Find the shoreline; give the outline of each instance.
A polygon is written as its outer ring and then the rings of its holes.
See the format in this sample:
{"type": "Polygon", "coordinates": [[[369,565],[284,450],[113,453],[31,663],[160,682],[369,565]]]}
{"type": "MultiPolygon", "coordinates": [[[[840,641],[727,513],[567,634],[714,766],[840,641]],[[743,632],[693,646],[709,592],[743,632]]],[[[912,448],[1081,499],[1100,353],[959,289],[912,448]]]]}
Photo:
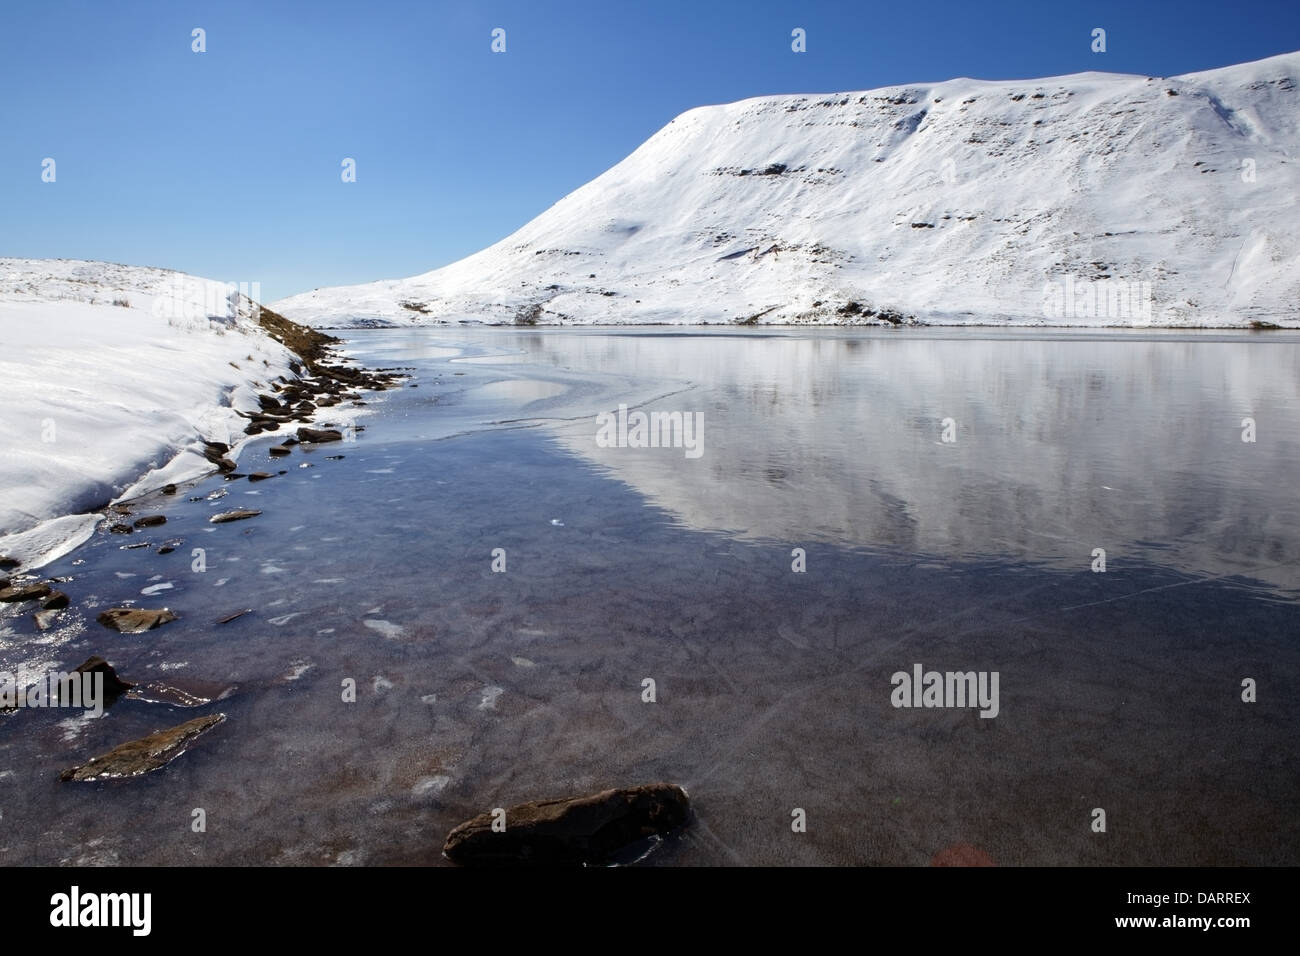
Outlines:
{"type": "Polygon", "coordinates": [[[1245,325],[1172,325],[1020,323],[964,322],[915,322],[895,324],[883,322],[750,323],[741,321],[725,322],[572,322],[566,323],[495,321],[468,319],[425,321],[405,325],[388,319],[365,319],[366,324],[306,326],[320,332],[432,329],[475,327],[519,329],[633,329],[648,328],[671,329],[744,329],[815,330],[822,329],[901,330],[997,329],[1012,332],[1038,331],[1055,332],[1141,332],[1145,333],[1216,332],[1246,332],[1260,334],[1279,332],[1300,332],[1300,321],[1291,326],[1253,320],[1245,325]]]}
{"type": "Polygon", "coordinates": [[[268,412],[264,399],[270,397],[256,392],[261,409],[248,412],[235,407],[234,389],[228,396],[229,404],[215,407],[248,422],[239,438],[231,428],[219,437],[197,434],[162,464],[132,478],[123,477],[115,483],[123,489],[108,500],[86,510],[66,511],[0,537],[0,554],[20,562],[14,573],[33,572],[77,549],[92,537],[102,521],[113,522],[114,511],[163,493],[176,493],[222,471],[232,472],[245,448],[255,439],[272,435],[291,419],[296,425],[354,428],[356,420],[367,414],[363,404],[355,404],[362,394],[392,388],[400,376],[396,372],[364,368],[338,350],[341,339],[291,321],[264,306],[253,304],[253,317],[264,334],[296,357],[287,364],[292,378],[281,374],[265,382],[264,392],[310,394],[320,401],[305,400],[312,407],[295,406],[292,415],[268,412]],[[218,456],[210,453],[215,446],[223,449],[218,456]],[[321,409],[330,409],[329,415],[320,414],[321,409]],[[343,398],[352,400],[344,407],[343,398]]]}

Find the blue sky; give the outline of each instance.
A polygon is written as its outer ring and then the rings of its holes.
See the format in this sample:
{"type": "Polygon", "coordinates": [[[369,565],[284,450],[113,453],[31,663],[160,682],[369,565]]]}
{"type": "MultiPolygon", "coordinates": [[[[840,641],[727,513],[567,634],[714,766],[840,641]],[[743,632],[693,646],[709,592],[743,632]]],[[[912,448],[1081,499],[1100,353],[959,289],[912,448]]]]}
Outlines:
{"type": "Polygon", "coordinates": [[[955,77],[1024,78],[1093,70],[1168,76],[1300,49],[1300,2],[975,2],[622,2],[311,2],[15,2],[4,3],[0,21],[0,255],[97,259],[174,268],[225,281],[260,282],[265,301],[315,287],[416,274],[459,259],[507,235],[573,189],[611,167],[677,114],[695,106],[766,94],[853,90],[955,77]],[[790,35],[795,26],[807,30],[807,53],[792,53],[790,35]],[[1107,53],[1090,51],[1092,28],[1107,29],[1107,53]],[[357,182],[341,182],[341,161],[356,159],[357,182]],[[191,30],[206,30],[206,53],[191,52],[191,30]],[[493,54],[491,30],[506,30],[506,52],[493,54]],[[41,182],[42,160],[56,161],[56,182],[41,182]]]}

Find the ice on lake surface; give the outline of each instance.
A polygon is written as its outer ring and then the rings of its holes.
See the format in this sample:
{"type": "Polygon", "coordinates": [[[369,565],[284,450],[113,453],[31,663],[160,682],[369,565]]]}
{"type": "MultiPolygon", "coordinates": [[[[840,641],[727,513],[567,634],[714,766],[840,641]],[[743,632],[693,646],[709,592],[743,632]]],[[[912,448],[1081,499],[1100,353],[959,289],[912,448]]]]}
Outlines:
{"type": "Polygon", "coordinates": [[[12,605],[0,612],[0,670],[30,674],[104,655],[127,680],[167,682],[215,702],[200,709],[122,699],[99,720],[68,722],[68,712],[27,710],[0,716],[3,863],[439,863],[443,836],[457,822],[499,805],[665,779],[688,788],[698,819],[648,864],[927,863],[949,847],[975,846],[998,864],[1282,864],[1297,860],[1300,534],[1300,337],[1284,334],[802,330],[673,331],[432,328],[349,332],[348,349],[368,365],[411,367],[416,386],[374,395],[357,440],[269,459],[266,442],[243,453],[239,471],[288,471],[256,486],[213,478],[148,507],[169,522],[123,539],[106,533],[44,570],[65,577],[74,606],[47,632],[12,605]],[[73,787],[57,773],[122,742],[218,709],[230,718],[163,771],[136,780],[73,787]],[[924,670],[999,673],[999,709],[893,707],[891,675],[924,670]],[[633,411],[702,416],[701,453],[597,442],[597,413],[633,411]],[[118,635],[94,623],[102,608],[170,606],[180,619],[143,635],[118,635]],[[229,525],[208,525],[212,512],[253,506],[262,516],[229,525]],[[183,539],[172,554],[123,545],[183,539]],[[190,831],[192,808],[206,808],[207,833],[190,831]],[[1257,682],[1257,702],[1242,702],[1244,678],[1257,682]],[[1107,833],[1092,832],[1095,808],[1106,810],[1107,833]],[[806,811],[807,833],[792,832],[794,809],[806,811]]]}

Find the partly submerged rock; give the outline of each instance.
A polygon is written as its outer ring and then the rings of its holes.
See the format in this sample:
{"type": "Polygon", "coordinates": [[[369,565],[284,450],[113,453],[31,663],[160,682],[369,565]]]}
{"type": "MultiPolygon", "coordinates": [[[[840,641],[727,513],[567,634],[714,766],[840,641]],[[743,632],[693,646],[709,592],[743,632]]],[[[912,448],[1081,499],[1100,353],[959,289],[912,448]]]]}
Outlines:
{"type": "Polygon", "coordinates": [[[291,449],[283,445],[275,445],[268,448],[268,453],[272,456],[279,457],[291,454],[291,449]]]}
{"type": "Polygon", "coordinates": [[[245,509],[237,509],[232,511],[220,513],[212,516],[209,520],[213,524],[224,523],[251,518],[262,514],[261,510],[245,509]]]}
{"type": "Polygon", "coordinates": [[[52,590],[42,601],[42,609],[47,611],[58,610],[68,607],[70,600],[67,594],[59,590],[52,590]]]}
{"type": "Polygon", "coordinates": [[[61,613],[59,610],[41,610],[35,612],[33,616],[38,630],[45,631],[56,625],[61,613]]]}
{"type": "Polygon", "coordinates": [[[164,515],[151,515],[138,518],[133,522],[133,527],[136,529],[159,526],[166,523],[167,519],[164,515]]]}
{"type": "Polygon", "coordinates": [[[22,584],[12,584],[4,589],[0,589],[0,602],[10,603],[41,599],[51,595],[51,589],[48,584],[37,582],[22,584]]]}
{"type": "Polygon", "coordinates": [[[297,430],[297,437],[300,442],[323,443],[341,441],[343,437],[341,432],[335,429],[318,429],[300,426],[297,430]]]}
{"type": "Polygon", "coordinates": [[[59,777],[64,781],[86,781],[137,776],[159,769],[186,751],[189,744],[206,731],[225,720],[224,713],[196,718],[166,730],[156,732],[140,739],[123,744],[104,754],[93,758],[84,764],[64,771],[59,777]]]}
{"type": "Polygon", "coordinates": [[[103,688],[106,695],[110,698],[115,697],[135,686],[134,684],[123,680],[119,677],[115,670],[104,658],[93,655],[75,669],[75,673],[103,673],[103,688]]]}
{"type": "Polygon", "coordinates": [[[505,810],[504,829],[492,813],[485,813],[455,827],[447,837],[442,851],[451,861],[466,866],[570,866],[607,863],[619,851],[640,840],[663,835],[685,825],[689,818],[689,798],[681,787],[663,782],[638,787],[607,790],[591,795],[566,799],[525,803],[505,810]]]}
{"type": "Polygon", "coordinates": [[[129,695],[131,699],[151,703],[157,703],[186,708],[200,707],[228,697],[237,689],[237,685],[192,678],[176,678],[169,682],[151,681],[135,686],[129,695]]]}
{"type": "Polygon", "coordinates": [[[177,619],[176,615],[168,609],[153,610],[132,608],[113,608],[98,614],[97,621],[105,626],[126,634],[141,633],[177,619]]]}

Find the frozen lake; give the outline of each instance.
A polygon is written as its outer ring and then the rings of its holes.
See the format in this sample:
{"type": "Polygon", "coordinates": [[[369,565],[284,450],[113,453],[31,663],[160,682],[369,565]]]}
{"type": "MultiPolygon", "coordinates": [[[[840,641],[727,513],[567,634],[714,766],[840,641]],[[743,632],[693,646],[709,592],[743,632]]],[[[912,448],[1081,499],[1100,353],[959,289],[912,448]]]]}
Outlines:
{"type": "Polygon", "coordinates": [[[244,451],[238,471],[287,471],[259,484],[212,478],[135,511],[166,514],[167,525],[126,536],[103,534],[43,571],[66,577],[75,606],[48,632],[13,605],[0,606],[0,669],[32,676],[101,654],[128,680],[169,682],[223,700],[195,709],[124,698],[97,721],[54,710],[0,714],[0,863],[439,863],[443,836],[459,821],[500,805],[664,779],[688,788],[698,820],[649,860],[665,864],[925,864],[952,847],[974,848],[998,864],[1295,864],[1298,854],[1300,643],[1300,336],[1286,333],[1010,333],[986,330],[584,330],[456,328],[348,332],[348,351],[369,366],[411,368],[411,386],[375,395],[358,439],[270,459],[267,441],[244,451]],[[218,709],[230,718],[165,770],[133,781],[61,784],[57,772],[119,743],[218,709]],[[975,707],[897,707],[892,674],[922,670],[999,675],[996,717],[975,707]],[[173,609],[180,619],[143,635],[119,635],[94,623],[99,609],[128,603],[173,609]],[[651,415],[665,447],[637,447],[636,412],[651,415]],[[214,527],[206,518],[234,506],[262,509],[260,518],[214,527]],[[193,809],[206,810],[207,832],[191,831],[193,809]]]}

